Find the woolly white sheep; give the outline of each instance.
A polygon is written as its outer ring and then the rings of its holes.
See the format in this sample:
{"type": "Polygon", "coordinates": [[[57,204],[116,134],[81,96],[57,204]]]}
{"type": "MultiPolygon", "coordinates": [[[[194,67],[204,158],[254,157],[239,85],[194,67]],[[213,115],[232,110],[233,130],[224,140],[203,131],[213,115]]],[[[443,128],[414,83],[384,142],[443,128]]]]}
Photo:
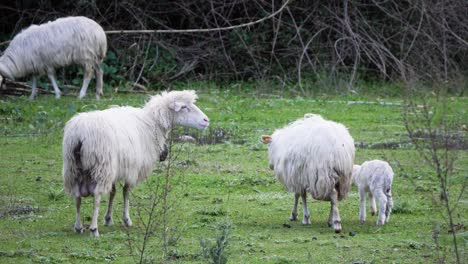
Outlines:
{"type": "Polygon", "coordinates": [[[376,211],[376,198],[379,202],[379,212],[378,219],[376,224],[380,226],[389,221],[393,205],[391,189],[394,174],[392,169],[387,162],[379,160],[365,161],[362,165],[354,165],[353,170],[353,182],[358,187],[360,199],[360,222],[364,223],[366,219],[366,193],[368,193],[370,201],[370,206],[371,214],[374,215],[376,211]]]}
{"type": "Polygon", "coordinates": [[[274,170],[277,178],[289,191],[295,193],[295,200],[290,219],[297,220],[297,213],[298,197],[302,196],[303,210],[303,224],[310,224],[310,217],[306,202],[308,192],[317,200],[331,201],[331,208],[328,221],[329,226],[334,228],[335,232],[341,232],[341,220],[338,208],[338,201],[346,197],[351,185],[351,181],[355,152],[354,141],[346,127],[341,124],[323,119],[320,115],[306,114],[304,118],[300,119],[281,129],[276,130],[272,136],[262,136],[262,142],[270,145],[268,151],[270,168],[274,170]]]}
{"type": "Polygon", "coordinates": [[[98,217],[101,195],[110,193],[108,209],[105,218],[105,225],[113,224],[112,213],[113,201],[115,194],[115,183],[123,180],[124,204],[123,222],[127,227],[132,225],[129,214],[129,192],[131,188],[148,177],[151,173],[153,168],[164,153],[166,140],[170,131],[178,125],[201,129],[205,129],[209,124],[209,118],[194,104],[197,98],[195,91],[173,91],[164,93],[152,97],[143,108],[125,107],[116,107],[101,111],[95,111],[78,114],[68,121],[64,129],[63,148],[63,176],[65,191],[75,199],[76,207],[76,219],[74,227],[76,231],[80,233],[84,232],[80,217],[81,198],[94,194],[94,209],[91,224],[89,228],[92,236],[99,236],[97,221],[98,217]]]}
{"type": "Polygon", "coordinates": [[[84,67],[84,78],[82,87],[79,96],[80,99],[84,97],[94,70],[96,75],[96,97],[98,98],[102,95],[103,79],[103,71],[100,65],[105,56],[107,49],[107,42],[105,33],[100,25],[88,18],[84,17],[67,17],[57,19],[57,20],[39,25],[33,25],[25,29],[15,36],[4,53],[0,58],[0,81],[5,77],[11,79],[20,78],[32,74],[32,92],[30,98],[32,101],[37,93],[37,76],[46,73],[50,80],[55,92],[56,98],[59,98],[61,93],[56,82],[55,73],[54,69],[74,64],[84,67]]]}

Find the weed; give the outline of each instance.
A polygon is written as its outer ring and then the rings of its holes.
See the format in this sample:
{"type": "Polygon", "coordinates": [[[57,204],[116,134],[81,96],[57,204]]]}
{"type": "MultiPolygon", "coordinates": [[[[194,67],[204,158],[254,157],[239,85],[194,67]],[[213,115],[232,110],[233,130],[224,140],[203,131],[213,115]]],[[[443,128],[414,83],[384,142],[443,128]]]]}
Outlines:
{"type": "Polygon", "coordinates": [[[219,232],[215,239],[214,243],[208,239],[204,239],[200,238],[200,245],[202,252],[203,257],[210,260],[210,263],[217,264],[224,264],[228,262],[228,258],[225,251],[227,247],[230,236],[231,230],[231,224],[227,222],[218,225],[217,231],[219,232]]]}

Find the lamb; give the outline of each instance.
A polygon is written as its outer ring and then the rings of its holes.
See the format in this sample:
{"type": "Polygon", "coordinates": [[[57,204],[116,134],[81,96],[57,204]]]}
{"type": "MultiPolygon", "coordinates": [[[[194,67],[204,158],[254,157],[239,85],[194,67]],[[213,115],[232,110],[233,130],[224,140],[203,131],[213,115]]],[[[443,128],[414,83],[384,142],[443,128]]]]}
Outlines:
{"type": "Polygon", "coordinates": [[[57,20],[39,25],[33,25],[25,29],[15,36],[4,53],[0,58],[0,83],[2,83],[4,77],[11,79],[20,78],[32,74],[32,92],[29,100],[33,100],[37,93],[37,76],[46,73],[54,89],[56,98],[60,98],[61,93],[56,81],[54,69],[74,64],[84,67],[84,80],[78,98],[82,99],[85,95],[94,70],[96,77],[96,98],[99,98],[103,94],[102,90],[103,86],[103,71],[100,65],[105,56],[107,49],[107,41],[105,33],[101,26],[91,19],[84,17],[66,17],[57,19],[57,20]]]}
{"type": "Polygon", "coordinates": [[[353,182],[358,187],[360,199],[360,222],[363,223],[366,221],[366,193],[368,193],[371,205],[370,206],[371,214],[374,215],[376,211],[376,198],[379,202],[379,213],[376,225],[380,226],[389,221],[393,205],[391,189],[394,174],[392,169],[387,162],[379,160],[365,161],[362,165],[354,165],[353,170],[353,182]]]}
{"type": "Polygon", "coordinates": [[[76,207],[76,217],[74,228],[76,232],[83,233],[84,229],[80,219],[80,212],[81,198],[94,195],[94,209],[90,227],[91,235],[95,237],[99,236],[97,221],[98,217],[101,195],[110,193],[109,203],[104,224],[109,225],[113,224],[112,213],[113,201],[115,194],[115,183],[123,180],[124,208],[123,221],[125,226],[130,227],[132,223],[129,214],[129,193],[131,189],[150,175],[157,162],[161,159],[167,149],[165,144],[171,130],[177,125],[202,129],[206,129],[209,124],[209,118],[194,104],[198,95],[193,91],[173,91],[154,96],[142,108],[126,107],[116,107],[101,111],[86,112],[78,114],[67,122],[64,129],[63,148],[63,170],[64,190],[75,199],[76,207]]]}
{"type": "Polygon", "coordinates": [[[299,196],[302,196],[303,210],[303,224],[310,224],[310,217],[306,202],[307,198],[307,192],[311,193],[312,197],[317,200],[331,201],[331,208],[327,224],[334,229],[337,233],[341,232],[341,220],[338,208],[338,202],[346,197],[351,185],[351,181],[355,152],[354,141],[346,127],[341,124],[323,119],[320,115],[306,114],[304,118],[300,119],[281,129],[276,130],[272,136],[262,136],[262,143],[269,144],[268,151],[270,168],[274,170],[277,178],[289,191],[295,193],[295,199],[290,219],[297,220],[297,208],[299,196]]]}

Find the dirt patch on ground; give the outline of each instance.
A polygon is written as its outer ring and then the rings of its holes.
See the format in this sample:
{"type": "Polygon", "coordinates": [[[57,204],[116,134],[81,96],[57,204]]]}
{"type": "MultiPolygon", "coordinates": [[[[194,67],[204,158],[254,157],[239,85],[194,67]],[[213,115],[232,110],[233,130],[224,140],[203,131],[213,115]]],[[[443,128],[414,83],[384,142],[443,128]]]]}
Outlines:
{"type": "Polygon", "coordinates": [[[12,217],[15,218],[28,216],[32,216],[38,213],[42,210],[37,207],[32,206],[28,205],[24,205],[20,206],[10,206],[6,208],[0,208],[0,218],[12,217]]]}

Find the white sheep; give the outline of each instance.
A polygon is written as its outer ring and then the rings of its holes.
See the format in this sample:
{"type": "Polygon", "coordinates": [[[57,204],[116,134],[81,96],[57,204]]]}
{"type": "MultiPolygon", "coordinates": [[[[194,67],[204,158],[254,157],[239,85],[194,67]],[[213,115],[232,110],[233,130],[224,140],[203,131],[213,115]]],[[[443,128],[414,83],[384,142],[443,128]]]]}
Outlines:
{"type": "Polygon", "coordinates": [[[376,224],[380,226],[389,221],[393,205],[393,202],[391,188],[394,174],[392,169],[387,162],[379,160],[365,161],[362,165],[354,165],[353,170],[353,182],[358,187],[360,199],[360,222],[364,223],[366,219],[366,193],[368,193],[370,201],[370,206],[371,214],[374,215],[376,211],[376,198],[379,202],[379,212],[378,219],[376,224]]]}
{"type": "Polygon", "coordinates": [[[302,196],[303,210],[303,224],[310,224],[310,217],[306,202],[308,192],[317,200],[331,201],[331,208],[328,220],[329,226],[334,228],[335,232],[341,232],[341,220],[338,208],[338,201],[346,197],[351,185],[351,181],[355,152],[354,141],[346,127],[341,124],[323,119],[320,115],[306,114],[304,118],[300,119],[281,129],[276,130],[272,136],[262,136],[262,143],[269,144],[269,160],[270,168],[274,170],[277,178],[289,191],[295,193],[295,200],[290,219],[297,220],[297,213],[298,197],[302,196]]]}
{"type": "Polygon", "coordinates": [[[105,218],[105,225],[113,224],[112,215],[113,200],[115,193],[115,182],[124,181],[124,208],[123,221],[126,226],[132,226],[129,214],[129,190],[149,176],[165,149],[165,145],[169,132],[178,125],[201,129],[205,129],[209,124],[209,118],[194,104],[197,98],[195,91],[173,91],[164,93],[152,97],[143,108],[125,107],[116,107],[105,110],[80,113],[68,121],[64,129],[63,148],[63,176],[65,191],[76,199],[76,219],[74,227],[76,231],[80,233],[84,232],[83,226],[80,219],[80,210],[81,198],[94,194],[94,209],[90,227],[91,236],[99,236],[97,221],[99,210],[101,195],[110,193],[108,209],[105,218]]]}
{"type": "Polygon", "coordinates": [[[96,97],[98,98],[102,95],[103,79],[103,71],[100,65],[105,56],[107,49],[107,41],[105,33],[100,25],[88,18],[84,17],[67,17],[57,19],[57,20],[39,25],[33,25],[25,29],[15,36],[4,53],[0,58],[0,80],[4,77],[11,79],[20,78],[32,74],[32,92],[30,98],[32,101],[37,93],[37,76],[43,74],[47,74],[51,82],[55,92],[56,98],[59,98],[61,93],[56,81],[54,69],[74,64],[84,67],[84,78],[82,87],[79,96],[80,99],[84,97],[94,70],[96,75],[96,97]]]}

